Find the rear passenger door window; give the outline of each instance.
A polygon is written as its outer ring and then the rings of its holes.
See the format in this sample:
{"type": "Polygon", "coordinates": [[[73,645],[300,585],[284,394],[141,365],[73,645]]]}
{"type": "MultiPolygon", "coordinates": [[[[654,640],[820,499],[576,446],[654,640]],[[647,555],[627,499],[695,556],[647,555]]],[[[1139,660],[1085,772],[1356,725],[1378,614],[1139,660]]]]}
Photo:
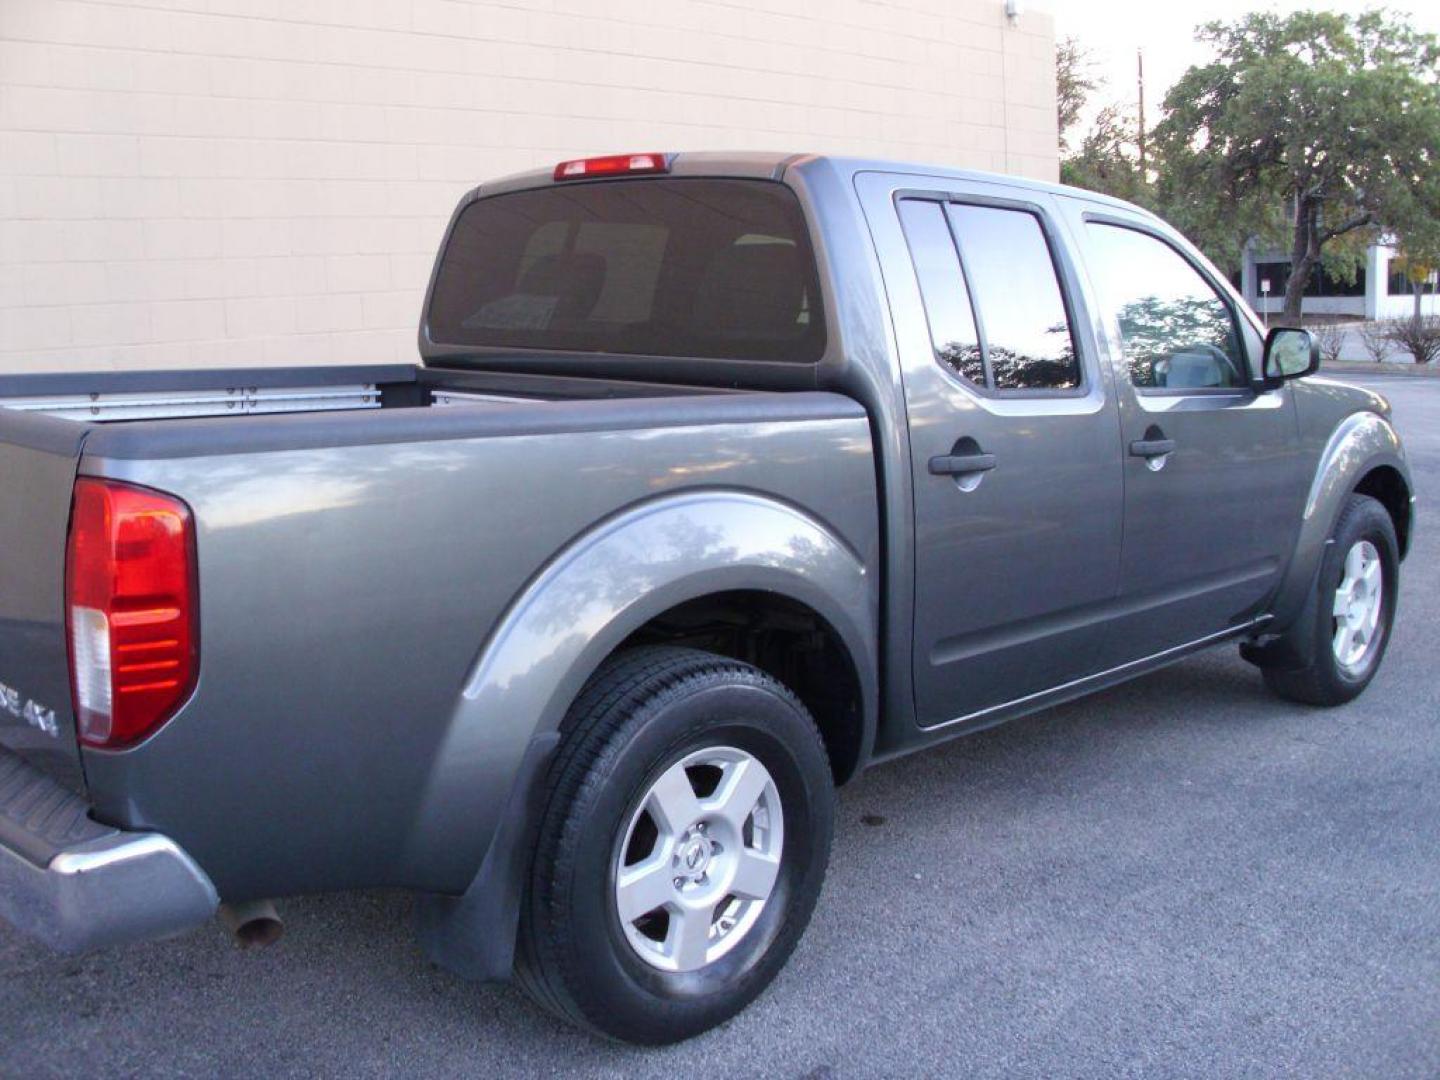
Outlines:
{"type": "Polygon", "coordinates": [[[1039,216],[1029,209],[905,199],[898,208],[925,305],[935,356],[945,366],[974,386],[990,391],[1070,391],[1081,387],[1081,371],[1069,316],[1050,244],[1039,216]]]}
{"type": "Polygon", "coordinates": [[[1080,384],[1080,369],[1054,259],[1038,216],[1031,211],[957,203],[947,208],[968,278],[975,292],[991,388],[999,390],[1057,390],[1077,388],[1080,384]]]}
{"type": "Polygon", "coordinates": [[[987,385],[984,361],[969,292],[942,204],[937,202],[907,199],[899,204],[900,217],[912,257],[929,325],[935,357],[946,367],[971,384],[982,387],[987,385]]]}

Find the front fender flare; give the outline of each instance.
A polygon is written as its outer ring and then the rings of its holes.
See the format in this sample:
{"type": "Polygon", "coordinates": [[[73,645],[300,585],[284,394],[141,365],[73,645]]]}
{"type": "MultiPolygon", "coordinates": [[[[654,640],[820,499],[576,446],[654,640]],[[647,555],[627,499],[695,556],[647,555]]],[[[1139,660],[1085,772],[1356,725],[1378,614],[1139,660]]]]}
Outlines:
{"type": "Polygon", "coordinates": [[[874,736],[878,592],[867,560],[827,525],[789,503],[743,491],[709,490],[658,499],[625,509],[577,539],[547,564],[515,601],[489,637],[467,680],[438,755],[412,835],[411,856],[431,870],[442,864],[448,876],[471,881],[463,898],[426,904],[421,935],[434,958],[473,977],[494,978],[509,974],[514,928],[537,789],[568,706],[604,658],[647,621],[684,601],[732,590],[768,590],[805,604],[829,622],[851,654],[863,691],[867,747],[874,736]]]}
{"type": "Polygon", "coordinates": [[[1270,625],[1274,631],[1284,631],[1296,623],[1312,598],[1314,583],[1329,539],[1347,498],[1366,474],[1376,467],[1391,466],[1399,472],[1409,489],[1413,491],[1404,449],[1397,432],[1387,419],[1375,412],[1363,411],[1349,415],[1335,427],[1321,455],[1307,495],[1295,549],[1271,607],[1273,618],[1270,625]]]}

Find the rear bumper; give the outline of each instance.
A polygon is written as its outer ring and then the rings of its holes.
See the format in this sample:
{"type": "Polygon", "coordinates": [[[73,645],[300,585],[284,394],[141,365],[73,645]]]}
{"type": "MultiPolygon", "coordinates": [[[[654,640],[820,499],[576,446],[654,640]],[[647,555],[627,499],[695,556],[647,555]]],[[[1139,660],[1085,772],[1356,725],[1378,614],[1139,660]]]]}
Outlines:
{"type": "Polygon", "coordinates": [[[201,923],[214,914],[219,900],[212,882],[190,856],[171,839],[155,833],[133,833],[101,826],[84,816],[84,800],[7,752],[0,751],[0,917],[59,951],[73,953],[174,934],[201,923]]]}

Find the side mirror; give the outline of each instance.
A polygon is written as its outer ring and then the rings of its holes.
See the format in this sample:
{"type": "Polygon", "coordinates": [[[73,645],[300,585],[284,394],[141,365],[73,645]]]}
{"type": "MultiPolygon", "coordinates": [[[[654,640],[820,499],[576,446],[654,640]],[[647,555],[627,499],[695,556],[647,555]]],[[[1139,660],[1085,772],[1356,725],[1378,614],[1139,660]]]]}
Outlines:
{"type": "Polygon", "coordinates": [[[1264,345],[1263,364],[1264,379],[1267,386],[1275,387],[1285,380],[1307,376],[1319,370],[1321,357],[1318,344],[1309,330],[1286,327],[1275,327],[1269,331],[1264,345]]]}

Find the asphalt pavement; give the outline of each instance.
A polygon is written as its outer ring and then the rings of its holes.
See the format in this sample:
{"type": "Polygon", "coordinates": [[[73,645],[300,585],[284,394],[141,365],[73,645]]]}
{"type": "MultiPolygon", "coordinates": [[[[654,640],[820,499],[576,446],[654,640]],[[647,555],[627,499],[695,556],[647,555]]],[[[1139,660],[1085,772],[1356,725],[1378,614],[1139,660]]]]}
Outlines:
{"type": "Polygon", "coordinates": [[[831,874],[812,926],[786,971],[756,1005],[724,1027],[678,1047],[645,1051],[603,1043],[555,1022],[511,988],[470,985],[428,964],[412,942],[409,898],[391,892],[290,900],[285,941],[268,951],[240,952],[212,925],[180,939],[75,959],[57,958],[0,925],[0,1074],[7,1076],[496,1076],[529,1075],[864,1077],[887,1075],[1440,1077],[1440,696],[1435,637],[1440,625],[1440,538],[1427,507],[1440,496],[1440,379],[1374,379],[1394,401],[1423,502],[1415,547],[1404,567],[1399,621],[1385,666],[1366,695],[1340,710],[1317,710],[1273,699],[1231,645],[1119,688],[871,771],[843,791],[831,874]]]}

